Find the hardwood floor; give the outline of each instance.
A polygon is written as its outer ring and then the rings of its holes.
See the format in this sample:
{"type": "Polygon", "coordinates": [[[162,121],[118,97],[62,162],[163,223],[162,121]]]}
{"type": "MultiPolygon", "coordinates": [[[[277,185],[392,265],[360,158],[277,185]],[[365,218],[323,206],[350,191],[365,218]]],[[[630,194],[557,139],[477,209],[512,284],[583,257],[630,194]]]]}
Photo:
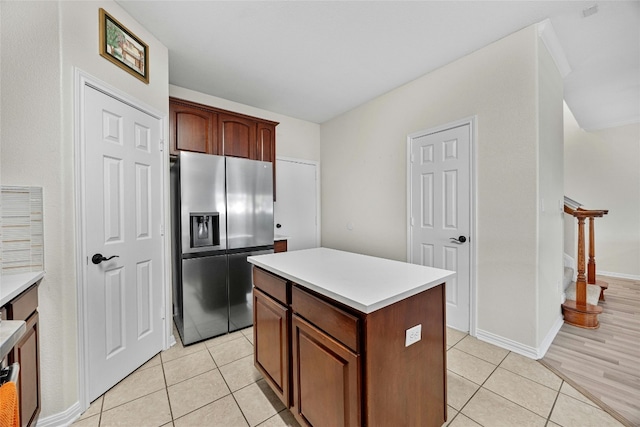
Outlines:
{"type": "Polygon", "coordinates": [[[640,281],[606,277],[601,277],[610,284],[605,294],[606,301],[600,303],[604,311],[599,316],[600,328],[595,330],[584,329],[564,324],[541,362],[555,372],[580,391],[602,404],[603,408],[626,426],[640,426],[640,281]]]}

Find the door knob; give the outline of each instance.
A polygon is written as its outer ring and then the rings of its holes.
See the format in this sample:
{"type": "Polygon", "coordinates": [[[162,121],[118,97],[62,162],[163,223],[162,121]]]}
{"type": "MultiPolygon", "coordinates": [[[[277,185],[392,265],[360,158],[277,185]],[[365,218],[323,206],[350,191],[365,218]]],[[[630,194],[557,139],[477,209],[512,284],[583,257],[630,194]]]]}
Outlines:
{"type": "Polygon", "coordinates": [[[102,254],[98,253],[97,253],[92,256],[92,263],[97,265],[104,261],[107,261],[119,256],[118,255],[114,255],[108,258],[104,257],[102,254]]]}
{"type": "Polygon", "coordinates": [[[465,236],[460,236],[457,238],[454,237],[450,238],[454,243],[461,244],[465,243],[467,240],[465,236]]]}
{"type": "Polygon", "coordinates": [[[281,224],[277,223],[279,224],[276,224],[276,228],[278,228],[278,229],[282,227],[281,224]]]}

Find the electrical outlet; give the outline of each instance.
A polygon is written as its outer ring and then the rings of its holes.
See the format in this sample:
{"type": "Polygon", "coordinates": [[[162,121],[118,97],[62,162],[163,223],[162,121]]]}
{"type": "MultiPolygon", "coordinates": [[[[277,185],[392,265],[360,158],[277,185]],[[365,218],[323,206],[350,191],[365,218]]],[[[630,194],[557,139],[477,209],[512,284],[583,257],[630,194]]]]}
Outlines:
{"type": "Polygon", "coordinates": [[[422,325],[420,324],[406,330],[405,339],[405,347],[407,347],[421,340],[421,329],[422,325]]]}

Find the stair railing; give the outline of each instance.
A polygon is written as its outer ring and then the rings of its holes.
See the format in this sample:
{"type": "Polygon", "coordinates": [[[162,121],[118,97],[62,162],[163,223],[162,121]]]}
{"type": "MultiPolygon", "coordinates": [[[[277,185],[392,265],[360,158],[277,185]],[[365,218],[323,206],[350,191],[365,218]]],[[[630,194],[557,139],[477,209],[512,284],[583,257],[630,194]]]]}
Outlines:
{"type": "Polygon", "coordinates": [[[595,242],[595,235],[594,218],[602,217],[608,213],[608,210],[588,210],[580,208],[574,209],[565,204],[564,208],[564,212],[571,215],[577,219],[578,223],[577,273],[576,284],[576,301],[572,304],[567,304],[568,302],[563,305],[563,311],[565,315],[565,320],[576,326],[592,328],[596,328],[600,325],[597,319],[597,314],[603,310],[599,307],[588,304],[587,299],[587,284],[596,284],[601,287],[600,300],[604,301],[604,290],[609,286],[604,282],[596,281],[595,242]],[[585,266],[585,234],[584,227],[586,218],[589,218],[589,251],[588,272],[585,266]]]}
{"type": "MultiPolygon", "coordinates": [[[[604,290],[608,288],[608,283],[600,280],[596,280],[596,272],[595,249],[595,231],[594,220],[595,216],[589,216],[589,256],[587,268],[587,284],[597,284],[601,289],[599,301],[604,301],[604,290]]],[[[595,212],[600,212],[603,214],[597,217],[601,217],[608,214],[608,210],[602,210],[600,211],[592,211],[595,212]]],[[[579,207],[578,210],[582,210],[579,207]]]]}

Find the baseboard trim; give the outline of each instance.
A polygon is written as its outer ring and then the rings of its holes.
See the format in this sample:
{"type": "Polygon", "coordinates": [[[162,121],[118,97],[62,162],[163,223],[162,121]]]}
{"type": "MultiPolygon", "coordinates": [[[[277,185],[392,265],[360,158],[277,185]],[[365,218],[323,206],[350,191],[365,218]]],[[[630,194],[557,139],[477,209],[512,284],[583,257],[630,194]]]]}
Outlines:
{"type": "Polygon", "coordinates": [[[633,275],[622,273],[611,272],[603,271],[598,271],[597,274],[598,275],[613,277],[618,278],[633,280],[640,280],[640,275],[633,275]]]}
{"type": "Polygon", "coordinates": [[[503,337],[477,328],[476,334],[476,338],[489,343],[514,352],[534,360],[542,359],[548,350],[564,322],[562,315],[560,314],[538,348],[527,346],[523,344],[503,337]]]}
{"type": "Polygon", "coordinates": [[[522,355],[531,359],[537,360],[539,351],[535,348],[503,337],[477,328],[476,333],[476,338],[522,355]]]}
{"type": "Polygon", "coordinates": [[[77,401],[64,411],[44,418],[39,418],[37,421],[37,427],[65,427],[69,426],[82,414],[79,400],[77,401]]]}
{"type": "Polygon", "coordinates": [[[542,359],[548,350],[553,341],[564,323],[562,314],[560,314],[556,320],[554,324],[548,332],[541,344],[541,345],[538,349],[537,359],[542,359]]]}

